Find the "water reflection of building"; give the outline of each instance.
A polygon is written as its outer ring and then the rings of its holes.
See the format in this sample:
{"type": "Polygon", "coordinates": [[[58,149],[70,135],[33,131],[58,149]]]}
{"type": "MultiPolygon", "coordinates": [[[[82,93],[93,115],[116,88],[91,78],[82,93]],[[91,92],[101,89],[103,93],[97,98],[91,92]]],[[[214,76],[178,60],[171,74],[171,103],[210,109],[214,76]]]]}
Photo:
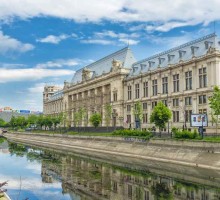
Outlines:
{"type": "Polygon", "coordinates": [[[112,166],[74,157],[67,156],[63,156],[57,159],[59,159],[58,163],[45,161],[42,162],[42,180],[50,183],[62,179],[63,193],[74,193],[80,195],[82,200],[93,199],[110,199],[114,200],[133,199],[137,200],[172,199],[176,199],[183,200],[188,199],[193,200],[207,200],[220,199],[220,193],[216,190],[194,184],[186,183],[179,181],[175,181],[174,179],[166,177],[161,177],[157,175],[153,175],[148,173],[143,174],[122,168],[112,166]]]}

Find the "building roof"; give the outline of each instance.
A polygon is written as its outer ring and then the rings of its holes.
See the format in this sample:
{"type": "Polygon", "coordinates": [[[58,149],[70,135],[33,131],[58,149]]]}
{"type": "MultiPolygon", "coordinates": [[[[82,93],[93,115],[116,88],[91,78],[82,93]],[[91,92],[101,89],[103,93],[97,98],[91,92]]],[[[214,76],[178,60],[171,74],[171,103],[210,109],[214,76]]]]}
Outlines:
{"type": "Polygon", "coordinates": [[[71,83],[74,84],[78,83],[82,81],[82,72],[84,68],[88,69],[93,72],[93,73],[92,77],[99,76],[103,74],[103,73],[107,73],[111,71],[112,65],[112,61],[114,60],[121,61],[123,65],[122,66],[122,67],[127,68],[131,68],[132,64],[136,61],[132,52],[130,49],[131,48],[126,47],[103,58],[93,63],[92,63],[77,71],[76,72],[73,77],[71,83]]]}
{"type": "Polygon", "coordinates": [[[179,46],[171,49],[167,51],[163,52],[147,58],[137,62],[132,65],[132,68],[127,78],[135,76],[137,76],[141,73],[145,73],[152,70],[156,70],[158,67],[163,68],[168,67],[169,64],[176,64],[180,62],[181,61],[187,61],[191,59],[195,56],[196,57],[200,57],[206,54],[208,50],[210,47],[214,47],[219,48],[219,44],[217,41],[217,37],[214,33],[209,35],[208,35],[198,39],[179,46]]]}
{"type": "Polygon", "coordinates": [[[59,99],[63,97],[63,90],[59,90],[55,92],[53,92],[55,93],[48,98],[49,101],[54,100],[55,100],[59,99]]]}

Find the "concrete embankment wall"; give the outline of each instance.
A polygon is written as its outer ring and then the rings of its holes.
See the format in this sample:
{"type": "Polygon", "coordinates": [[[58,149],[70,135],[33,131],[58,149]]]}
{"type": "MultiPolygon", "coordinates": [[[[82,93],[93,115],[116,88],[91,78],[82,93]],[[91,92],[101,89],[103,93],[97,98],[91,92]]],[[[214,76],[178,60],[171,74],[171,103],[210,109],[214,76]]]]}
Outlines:
{"type": "Polygon", "coordinates": [[[119,137],[102,137],[80,136],[69,136],[55,135],[18,133],[8,133],[4,135],[11,141],[19,142],[36,145],[44,147],[49,147],[57,149],[70,150],[78,153],[87,154],[102,154],[107,156],[110,155],[120,156],[129,158],[129,157],[143,160],[147,160],[163,162],[171,164],[176,164],[180,165],[191,166],[209,169],[213,169],[220,170],[220,143],[200,142],[181,141],[167,140],[153,140],[146,142],[141,140],[131,139],[127,139],[119,137]]]}

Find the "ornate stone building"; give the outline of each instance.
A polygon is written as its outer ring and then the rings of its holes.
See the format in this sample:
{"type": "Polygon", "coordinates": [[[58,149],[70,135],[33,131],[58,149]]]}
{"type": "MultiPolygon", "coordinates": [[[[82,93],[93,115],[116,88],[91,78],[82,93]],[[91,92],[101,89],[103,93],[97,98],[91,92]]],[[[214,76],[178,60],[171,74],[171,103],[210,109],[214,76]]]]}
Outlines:
{"type": "MultiPolygon", "coordinates": [[[[212,95],[213,85],[220,85],[219,75],[220,71],[219,61],[220,61],[219,43],[215,34],[211,34],[201,38],[190,42],[140,61],[136,62],[130,48],[125,48],[93,63],[79,70],[75,73],[71,82],[65,84],[63,90],[51,96],[47,98],[44,95],[44,114],[52,114],[62,111],[68,114],[71,126],[74,124],[73,113],[83,106],[86,110],[86,119],[82,122],[81,126],[90,126],[88,120],[92,113],[97,112],[101,113],[103,117],[102,126],[105,126],[104,111],[104,106],[109,103],[113,106],[112,118],[112,126],[121,126],[134,128],[136,126],[133,111],[137,102],[141,102],[143,109],[143,117],[141,123],[142,128],[147,128],[152,127],[149,119],[153,108],[159,100],[163,102],[173,111],[172,119],[169,123],[169,127],[185,127],[190,128],[189,119],[191,113],[207,113],[209,116],[209,129],[213,126],[210,115],[210,109],[208,105],[208,98],[212,95]]],[[[45,90],[44,94],[47,94],[45,90]]]]}

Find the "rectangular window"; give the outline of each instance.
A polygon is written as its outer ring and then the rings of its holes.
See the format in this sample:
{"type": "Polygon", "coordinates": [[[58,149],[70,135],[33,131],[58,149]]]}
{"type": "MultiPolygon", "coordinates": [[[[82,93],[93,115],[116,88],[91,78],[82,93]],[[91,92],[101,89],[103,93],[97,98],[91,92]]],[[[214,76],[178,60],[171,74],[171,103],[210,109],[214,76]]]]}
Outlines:
{"type": "Polygon", "coordinates": [[[186,110],[185,113],[185,118],[186,122],[190,122],[190,117],[192,113],[192,110],[186,110]]]}
{"type": "Polygon", "coordinates": [[[127,111],[130,112],[131,110],[131,105],[127,105],[127,111]]]}
{"type": "Polygon", "coordinates": [[[131,123],[131,115],[127,115],[127,123],[131,123]]]}
{"type": "Polygon", "coordinates": [[[167,99],[163,99],[165,100],[162,100],[162,102],[166,107],[167,105],[167,99]]]}
{"type": "Polygon", "coordinates": [[[153,80],[152,81],[152,95],[155,96],[157,95],[157,79],[153,80]]]}
{"type": "Polygon", "coordinates": [[[207,87],[207,74],[206,67],[202,67],[204,68],[200,68],[199,71],[199,86],[200,88],[207,87]]]}
{"type": "Polygon", "coordinates": [[[143,103],[143,110],[147,110],[147,103],[143,103]]]}
{"type": "Polygon", "coordinates": [[[173,111],[173,122],[179,122],[179,111],[173,111]]]}
{"type": "Polygon", "coordinates": [[[144,97],[148,97],[148,82],[147,81],[143,83],[143,93],[144,97]]]}
{"type": "Polygon", "coordinates": [[[207,113],[207,109],[199,109],[199,114],[206,114],[207,113]]]}
{"type": "Polygon", "coordinates": [[[173,91],[175,92],[179,92],[179,74],[175,74],[177,75],[173,75],[173,91]]]}
{"type": "Polygon", "coordinates": [[[185,81],[186,85],[186,90],[191,90],[192,88],[192,71],[187,71],[189,72],[185,72],[185,80],[186,82],[185,81]]]}
{"type": "Polygon", "coordinates": [[[152,109],[157,105],[157,101],[153,101],[155,102],[152,102],[152,109]]]}
{"type": "Polygon", "coordinates": [[[185,97],[185,105],[192,105],[192,97],[185,97]]]}
{"type": "Polygon", "coordinates": [[[135,84],[135,98],[138,99],[139,97],[139,84],[135,84]]]}
{"type": "Polygon", "coordinates": [[[146,117],[148,117],[147,113],[144,113],[143,116],[143,123],[147,123],[148,122],[148,118],[146,117]]]}
{"type": "Polygon", "coordinates": [[[128,100],[131,100],[132,96],[132,86],[128,86],[128,100]]]}
{"type": "Polygon", "coordinates": [[[128,185],[128,197],[131,198],[132,196],[132,185],[128,185]]]}
{"type": "Polygon", "coordinates": [[[178,107],[179,105],[179,100],[180,99],[176,98],[174,99],[173,100],[173,107],[178,107]]]}
{"type": "Polygon", "coordinates": [[[144,200],[150,200],[150,198],[149,191],[145,191],[144,200]]]}
{"type": "Polygon", "coordinates": [[[200,95],[199,98],[199,104],[206,104],[207,102],[207,100],[206,95],[200,95]]]}
{"type": "Polygon", "coordinates": [[[168,77],[164,77],[163,79],[162,77],[162,90],[163,94],[167,94],[168,92],[168,77]]]}
{"type": "Polygon", "coordinates": [[[117,92],[114,92],[113,95],[113,101],[117,101],[117,92]]]}

